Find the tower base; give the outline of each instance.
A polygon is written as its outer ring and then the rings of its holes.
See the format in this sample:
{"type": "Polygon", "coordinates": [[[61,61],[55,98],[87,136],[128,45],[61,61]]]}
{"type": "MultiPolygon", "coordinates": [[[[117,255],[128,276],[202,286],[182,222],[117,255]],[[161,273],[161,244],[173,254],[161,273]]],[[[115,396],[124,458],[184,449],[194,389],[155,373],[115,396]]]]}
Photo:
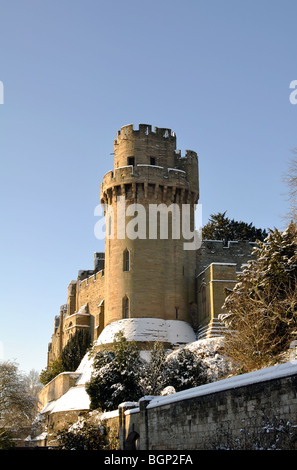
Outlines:
{"type": "Polygon", "coordinates": [[[116,333],[122,331],[125,337],[129,341],[135,340],[138,343],[142,343],[146,344],[150,342],[154,342],[158,341],[164,343],[170,347],[177,347],[196,341],[196,336],[194,331],[190,324],[184,321],[176,320],[167,320],[152,318],[133,318],[129,319],[124,319],[113,322],[106,326],[95,343],[95,346],[108,345],[113,343],[116,333]]]}

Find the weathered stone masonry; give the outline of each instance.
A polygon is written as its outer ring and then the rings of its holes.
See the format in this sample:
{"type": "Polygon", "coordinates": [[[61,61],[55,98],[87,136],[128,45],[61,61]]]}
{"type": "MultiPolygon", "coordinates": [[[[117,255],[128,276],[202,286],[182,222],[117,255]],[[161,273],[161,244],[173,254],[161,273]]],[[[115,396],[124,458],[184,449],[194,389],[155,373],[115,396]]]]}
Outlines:
{"type": "MultiPolygon", "coordinates": [[[[293,426],[297,424],[297,361],[280,365],[187,390],[165,397],[145,397],[137,404],[128,403],[126,409],[124,403],[120,408],[120,449],[131,449],[136,447],[141,450],[203,450],[228,447],[236,439],[243,439],[249,431],[255,436],[257,432],[263,430],[264,425],[275,423],[279,426],[282,422],[293,426]],[[245,433],[243,437],[243,428],[245,433]]],[[[293,447],[295,442],[290,442],[293,447]]]]}
{"type": "MultiPolygon", "coordinates": [[[[94,253],[94,269],[80,270],[76,279],[69,282],[67,304],[61,306],[59,316],[55,317],[54,333],[48,347],[48,364],[58,358],[71,336],[78,330],[89,331],[92,342],[96,341],[104,330],[125,319],[141,325],[145,317],[156,324],[155,320],[175,322],[193,329],[192,336],[198,331],[198,338],[207,338],[219,334],[222,327],[217,318],[223,303],[225,287],[233,287],[242,264],[250,259],[253,245],[248,242],[229,242],[228,247],[219,241],[204,241],[199,250],[184,250],[184,238],[177,239],[172,237],[172,215],[169,209],[173,203],[181,209],[186,203],[190,209],[190,227],[194,230],[194,207],[199,197],[198,154],[191,150],[186,150],[184,157],[176,147],[176,134],[169,129],[154,127],[141,123],[137,131],[132,125],[124,126],[117,133],[114,143],[113,169],[104,175],[100,188],[100,199],[102,206],[113,208],[114,220],[114,238],[105,237],[105,253],[94,253]],[[145,208],[147,223],[151,205],[168,209],[168,239],[161,238],[159,220],[157,226],[157,238],[134,238],[118,236],[118,199],[124,197],[124,209],[128,209],[139,203],[145,208]]],[[[129,217],[120,217],[119,225],[127,229],[129,217]]],[[[152,339],[147,335],[143,347],[152,339]]],[[[178,338],[182,340],[182,330],[178,338]]]]}

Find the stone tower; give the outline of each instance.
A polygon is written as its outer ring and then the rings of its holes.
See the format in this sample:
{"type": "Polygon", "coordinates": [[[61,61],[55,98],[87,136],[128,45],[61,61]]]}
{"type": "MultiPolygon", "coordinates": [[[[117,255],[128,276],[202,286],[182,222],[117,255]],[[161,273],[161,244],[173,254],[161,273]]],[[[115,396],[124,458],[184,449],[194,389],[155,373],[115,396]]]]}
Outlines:
{"type": "MultiPolygon", "coordinates": [[[[199,196],[198,179],[198,161],[196,152],[186,151],[184,158],[176,148],[176,135],[169,129],[152,127],[141,123],[138,130],[134,130],[132,125],[123,126],[118,132],[114,144],[114,170],[104,175],[101,187],[101,203],[105,209],[106,221],[105,252],[105,270],[104,327],[103,336],[118,327],[138,341],[162,340],[167,343],[181,343],[195,340],[191,326],[195,312],[195,273],[196,251],[192,249],[185,249],[185,240],[182,224],[188,214],[189,229],[194,230],[194,208],[199,196]],[[183,208],[185,213],[183,220],[183,208]]],[[[109,342],[105,337],[102,342],[109,342]]]]}

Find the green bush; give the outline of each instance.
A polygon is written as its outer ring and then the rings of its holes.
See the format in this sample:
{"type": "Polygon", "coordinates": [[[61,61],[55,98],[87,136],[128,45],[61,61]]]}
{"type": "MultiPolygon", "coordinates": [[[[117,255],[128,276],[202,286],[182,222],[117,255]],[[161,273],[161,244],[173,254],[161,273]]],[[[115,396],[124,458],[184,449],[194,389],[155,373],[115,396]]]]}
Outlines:
{"type": "Polygon", "coordinates": [[[108,449],[108,441],[107,432],[106,428],[102,425],[98,426],[85,422],[76,428],[71,428],[60,431],[57,436],[59,443],[59,448],[63,450],[104,450],[108,449]]]}
{"type": "Polygon", "coordinates": [[[140,385],[140,380],[144,364],[140,357],[139,351],[135,341],[127,341],[122,332],[115,334],[112,351],[103,350],[98,352],[94,360],[94,371],[89,382],[86,385],[86,390],[90,397],[91,405],[91,409],[113,410],[117,408],[119,404],[128,400],[135,401],[142,397],[142,389],[140,385]]]}
{"type": "Polygon", "coordinates": [[[40,382],[44,385],[45,385],[55,378],[58,375],[62,372],[66,371],[65,370],[62,363],[61,357],[58,358],[58,359],[50,363],[46,368],[41,371],[40,378],[40,382]]]}
{"type": "Polygon", "coordinates": [[[12,435],[5,429],[4,428],[0,428],[0,450],[6,450],[14,448],[15,446],[12,439],[12,435]]]}

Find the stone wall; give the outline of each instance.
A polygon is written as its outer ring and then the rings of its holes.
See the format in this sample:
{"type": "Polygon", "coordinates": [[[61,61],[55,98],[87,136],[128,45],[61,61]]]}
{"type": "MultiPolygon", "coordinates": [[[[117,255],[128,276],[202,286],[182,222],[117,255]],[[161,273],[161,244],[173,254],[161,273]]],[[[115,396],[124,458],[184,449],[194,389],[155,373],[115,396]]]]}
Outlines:
{"type": "Polygon", "coordinates": [[[81,373],[71,372],[63,372],[58,375],[45,386],[41,391],[39,395],[39,408],[41,409],[48,403],[59,398],[67,392],[70,388],[74,386],[77,380],[81,373]]]}
{"type": "Polygon", "coordinates": [[[200,248],[196,254],[196,281],[197,327],[196,327],[198,339],[202,339],[219,335],[221,335],[224,325],[218,319],[219,314],[224,313],[222,309],[226,295],[226,289],[232,290],[235,284],[238,280],[238,274],[242,271],[242,267],[254,258],[253,249],[257,243],[246,241],[229,241],[226,246],[223,241],[209,240],[204,240],[200,248]]]}
{"type": "Polygon", "coordinates": [[[225,246],[223,241],[211,240],[204,240],[201,247],[197,252],[196,259],[197,263],[196,273],[198,275],[208,267],[212,263],[236,263],[236,271],[241,271],[242,265],[247,263],[249,260],[253,259],[252,251],[256,244],[248,241],[229,241],[227,246],[225,246]]]}
{"type": "Polygon", "coordinates": [[[121,449],[160,450],[211,450],[219,448],[243,448],[255,445],[271,448],[277,440],[281,449],[295,448],[297,444],[297,434],[290,436],[296,426],[297,406],[297,361],[288,363],[194,388],[165,397],[145,397],[136,404],[123,404],[120,408],[120,429],[119,436],[121,449]],[[278,438],[273,434],[279,432],[278,438]]]}
{"type": "Polygon", "coordinates": [[[156,129],[153,133],[150,125],[140,125],[138,132],[131,125],[123,127],[118,133],[114,146],[114,170],[104,175],[100,193],[101,203],[105,205],[107,225],[107,235],[105,239],[105,327],[113,322],[129,318],[154,318],[168,320],[180,320],[192,323],[191,307],[195,300],[195,266],[196,258],[194,250],[184,250],[184,243],[190,241],[183,237],[183,231],[177,235],[172,233],[172,226],[181,228],[181,210],[186,210],[181,206],[187,204],[190,209],[189,221],[192,231],[194,224],[194,204],[197,203],[199,190],[198,177],[198,158],[195,152],[188,150],[183,158],[176,150],[176,138],[169,129],[156,129]],[[172,203],[178,210],[178,214],[172,215],[172,203]],[[123,262],[128,254],[129,264],[123,262]]]}
{"type": "Polygon", "coordinates": [[[102,311],[100,306],[103,300],[104,302],[105,285],[104,270],[102,270],[81,281],[78,281],[79,285],[77,290],[76,305],[77,312],[83,306],[87,304],[88,306],[88,311],[90,315],[90,327],[91,341],[96,340],[103,329],[104,325],[104,311],[102,311]]]}
{"type": "Polygon", "coordinates": [[[209,337],[220,336],[224,327],[223,323],[218,320],[218,316],[225,312],[222,308],[226,297],[226,289],[232,290],[238,280],[238,275],[236,271],[236,263],[212,263],[202,272],[196,277],[196,286],[198,313],[198,326],[197,330],[198,334],[198,339],[208,338],[209,337]]]}

